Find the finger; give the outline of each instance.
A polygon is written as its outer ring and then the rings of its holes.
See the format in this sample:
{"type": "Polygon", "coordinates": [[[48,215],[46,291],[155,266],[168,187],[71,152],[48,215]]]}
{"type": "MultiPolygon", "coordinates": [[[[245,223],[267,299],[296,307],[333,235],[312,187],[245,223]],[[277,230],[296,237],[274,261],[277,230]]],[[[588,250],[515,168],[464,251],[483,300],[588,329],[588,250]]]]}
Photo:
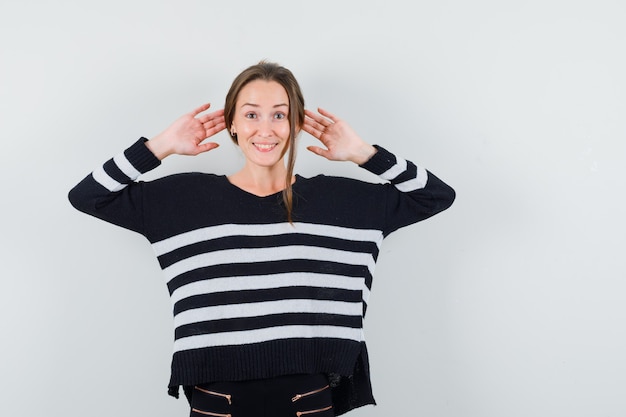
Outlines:
{"type": "Polygon", "coordinates": [[[305,118],[305,125],[312,129],[314,129],[318,132],[317,136],[319,136],[325,132],[332,123],[332,122],[329,121],[320,117],[321,116],[316,116],[320,119],[318,120],[310,118],[305,118]]]}
{"type": "Polygon", "coordinates": [[[224,112],[225,111],[222,109],[200,116],[196,117],[197,119],[203,123],[205,123],[210,120],[214,119],[223,118],[224,112]]]}
{"type": "Polygon", "coordinates": [[[204,117],[196,119],[199,120],[205,128],[211,127],[222,123],[226,123],[223,116],[219,116],[211,118],[204,117]]]}
{"type": "Polygon", "coordinates": [[[208,143],[204,143],[197,145],[197,148],[198,154],[202,153],[207,152],[216,148],[219,147],[219,144],[215,142],[206,142],[208,143]]]}
{"type": "Polygon", "coordinates": [[[310,119],[318,123],[324,127],[328,126],[332,123],[329,120],[315,113],[308,110],[305,110],[305,115],[310,119]]]}
{"type": "Polygon", "coordinates": [[[219,117],[223,117],[224,113],[224,109],[220,109],[208,114],[209,117],[214,118],[219,117]]]}
{"type": "Polygon", "coordinates": [[[328,151],[320,147],[316,146],[307,146],[307,150],[311,151],[311,152],[323,157],[327,158],[326,155],[328,151]]]}
{"type": "Polygon", "coordinates": [[[205,129],[206,136],[207,138],[216,134],[225,129],[226,125],[223,121],[213,126],[205,129]]]}
{"type": "Polygon", "coordinates": [[[221,117],[219,118],[203,121],[202,122],[202,127],[206,130],[221,125],[225,125],[225,120],[221,117]]]}
{"type": "Polygon", "coordinates": [[[304,131],[308,133],[314,137],[318,139],[320,139],[320,138],[322,134],[322,130],[317,128],[313,123],[314,122],[305,122],[305,123],[302,128],[304,131]]]}
{"type": "Polygon", "coordinates": [[[324,109],[318,107],[318,112],[324,116],[331,120],[335,123],[339,121],[340,119],[333,114],[329,112],[324,109]]]}
{"type": "Polygon", "coordinates": [[[206,103],[192,111],[190,114],[195,117],[196,116],[200,113],[208,109],[211,105],[210,103],[206,103]]]}

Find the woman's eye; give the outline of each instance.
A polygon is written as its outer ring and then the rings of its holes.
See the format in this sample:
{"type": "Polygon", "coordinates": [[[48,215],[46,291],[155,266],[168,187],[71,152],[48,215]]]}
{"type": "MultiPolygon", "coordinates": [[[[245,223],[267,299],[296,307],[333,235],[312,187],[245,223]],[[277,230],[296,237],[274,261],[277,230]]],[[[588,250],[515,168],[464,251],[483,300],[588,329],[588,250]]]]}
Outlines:
{"type": "Polygon", "coordinates": [[[283,113],[277,113],[276,115],[275,113],[275,118],[278,119],[283,119],[287,116],[283,113]]]}
{"type": "Polygon", "coordinates": [[[256,118],[256,114],[252,113],[248,113],[244,116],[249,119],[253,119],[256,118]]]}

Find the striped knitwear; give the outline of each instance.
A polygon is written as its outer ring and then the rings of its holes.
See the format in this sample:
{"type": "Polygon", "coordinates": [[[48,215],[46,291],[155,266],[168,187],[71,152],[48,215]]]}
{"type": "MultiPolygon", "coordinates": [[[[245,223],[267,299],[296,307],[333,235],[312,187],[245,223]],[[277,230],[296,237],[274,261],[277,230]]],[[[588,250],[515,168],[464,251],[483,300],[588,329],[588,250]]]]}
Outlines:
{"type": "Polygon", "coordinates": [[[336,416],[364,404],[373,404],[363,324],[376,263],[383,239],[393,231],[425,219],[448,208],[455,198],[454,190],[430,172],[377,146],[377,153],[361,167],[377,175],[384,181],[376,183],[323,175],[307,178],[297,175],[293,187],[293,224],[287,223],[281,192],[260,198],[231,184],[226,176],[203,173],[181,173],[150,181],[137,181],[138,176],[157,167],[161,163],[145,146],[146,138],[141,139],[96,169],[69,192],[69,200],[78,210],[144,235],[153,247],[171,297],[175,332],[169,393],[177,397],[179,387],[218,381],[252,380],[290,374],[326,373],[331,377],[336,416]]]}

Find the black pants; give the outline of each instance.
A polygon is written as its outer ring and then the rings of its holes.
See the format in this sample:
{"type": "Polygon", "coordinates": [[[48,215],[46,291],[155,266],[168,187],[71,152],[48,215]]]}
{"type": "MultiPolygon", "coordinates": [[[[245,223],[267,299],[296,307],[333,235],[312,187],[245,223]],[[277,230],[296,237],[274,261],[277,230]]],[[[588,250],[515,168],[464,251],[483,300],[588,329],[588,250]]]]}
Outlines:
{"type": "Polygon", "coordinates": [[[219,382],[194,386],[191,395],[191,417],[315,417],[330,417],[334,416],[331,393],[327,377],[321,373],[313,375],[293,375],[261,380],[234,382],[219,382]]]}

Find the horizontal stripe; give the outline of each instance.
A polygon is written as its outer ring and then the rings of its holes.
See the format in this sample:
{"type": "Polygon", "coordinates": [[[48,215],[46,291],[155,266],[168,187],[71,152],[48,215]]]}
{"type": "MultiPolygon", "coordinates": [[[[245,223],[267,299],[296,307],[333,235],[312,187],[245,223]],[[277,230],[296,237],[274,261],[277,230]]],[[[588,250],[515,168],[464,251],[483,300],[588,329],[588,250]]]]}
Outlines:
{"type": "Polygon", "coordinates": [[[124,153],[120,153],[113,158],[114,161],[118,167],[130,180],[134,180],[140,176],[141,174],[131,163],[127,158],[124,153]]]}
{"type": "Polygon", "coordinates": [[[284,246],[280,247],[241,249],[233,249],[200,254],[182,260],[163,269],[164,274],[167,282],[178,275],[192,270],[215,265],[226,264],[269,262],[296,259],[336,262],[352,265],[359,265],[366,266],[372,276],[375,268],[375,261],[372,255],[367,253],[353,252],[306,246],[284,246]]]}
{"type": "Polygon", "coordinates": [[[131,182],[129,177],[120,169],[113,159],[109,159],[103,166],[103,168],[107,175],[117,182],[121,184],[127,184],[131,182]]]}
{"type": "Polygon", "coordinates": [[[222,292],[278,288],[293,286],[312,286],[328,288],[336,288],[348,290],[370,290],[365,286],[363,278],[311,273],[282,273],[284,274],[216,278],[190,283],[177,288],[171,295],[171,301],[174,304],[183,299],[195,295],[222,292]]]}
{"type": "Polygon", "coordinates": [[[288,286],[288,287],[239,291],[225,292],[205,294],[201,294],[183,299],[174,305],[173,311],[174,315],[189,310],[207,307],[251,303],[257,303],[284,300],[327,300],[351,303],[362,301],[362,296],[360,291],[337,289],[320,288],[305,286],[288,286]]]}
{"type": "Polygon", "coordinates": [[[362,329],[351,328],[338,326],[312,326],[300,325],[298,326],[284,326],[252,330],[192,336],[178,339],[174,342],[174,352],[200,348],[233,345],[241,346],[246,344],[259,343],[274,340],[300,338],[331,338],[351,340],[359,342],[363,341],[363,334],[362,329]]]}
{"type": "Polygon", "coordinates": [[[264,302],[226,305],[207,307],[184,311],[174,316],[174,326],[177,327],[197,322],[226,319],[230,318],[251,317],[275,314],[292,313],[321,313],[358,316],[362,316],[362,304],[359,302],[352,302],[352,303],[326,300],[283,300],[264,302]]]}
{"type": "Polygon", "coordinates": [[[361,241],[374,242],[379,249],[383,237],[381,231],[372,229],[359,229],[308,223],[296,223],[292,226],[288,223],[274,223],[270,224],[228,224],[203,228],[187,232],[153,243],[152,247],[158,257],[179,248],[201,242],[229,236],[270,236],[288,234],[306,234],[318,236],[331,237],[353,241],[361,241]]]}
{"type": "Polygon", "coordinates": [[[103,166],[100,166],[92,172],[92,177],[93,175],[94,180],[104,187],[110,192],[116,192],[124,189],[127,185],[119,182],[115,180],[109,175],[105,171],[103,166]]]}
{"type": "Polygon", "coordinates": [[[386,171],[379,175],[383,179],[390,181],[394,180],[394,179],[407,170],[407,160],[400,158],[395,158],[397,159],[396,163],[390,168],[386,171]]]}
{"type": "MultiPolygon", "coordinates": [[[[352,252],[369,253],[373,255],[375,260],[378,255],[379,249],[374,242],[362,241],[353,241],[329,237],[319,236],[315,236],[307,234],[288,234],[264,236],[243,236],[239,235],[229,236],[214,240],[203,241],[182,247],[157,257],[160,266],[164,269],[179,261],[199,254],[208,253],[218,250],[244,249],[295,246],[323,247],[328,249],[343,250],[352,252]]],[[[333,270],[332,274],[337,274],[333,270]]]]}
{"type": "Polygon", "coordinates": [[[394,185],[399,191],[404,192],[410,192],[422,189],[426,186],[427,181],[428,177],[427,171],[423,168],[417,166],[417,176],[416,178],[400,183],[394,185]]]}
{"type": "Polygon", "coordinates": [[[292,259],[283,261],[275,262],[224,264],[210,266],[192,270],[181,274],[171,279],[167,284],[170,295],[178,288],[191,283],[215,278],[230,277],[251,276],[270,275],[288,273],[318,273],[322,272],[326,274],[358,278],[364,278],[366,285],[371,286],[372,276],[367,269],[367,266],[359,265],[349,265],[344,263],[328,262],[322,262],[315,260],[292,259]]]}
{"type": "Polygon", "coordinates": [[[175,339],[205,334],[250,330],[291,325],[299,325],[318,326],[322,325],[355,328],[361,328],[363,323],[362,317],[340,315],[322,314],[291,313],[254,317],[250,317],[234,319],[229,319],[196,323],[176,328],[175,335],[175,339]]]}

